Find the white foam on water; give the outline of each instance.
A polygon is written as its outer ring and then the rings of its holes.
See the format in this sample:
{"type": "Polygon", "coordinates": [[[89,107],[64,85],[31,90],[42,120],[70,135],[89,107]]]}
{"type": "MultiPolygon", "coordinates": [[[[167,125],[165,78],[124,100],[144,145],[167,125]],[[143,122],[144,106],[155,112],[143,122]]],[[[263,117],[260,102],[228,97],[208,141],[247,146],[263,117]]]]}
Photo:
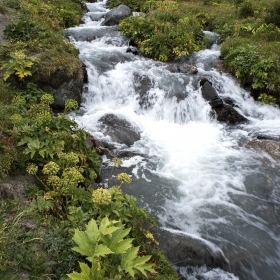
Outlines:
{"type": "MultiPolygon", "coordinates": [[[[163,64],[141,57],[126,53],[126,45],[115,46],[100,38],[90,42],[74,42],[80,52],[81,60],[86,64],[89,82],[83,95],[82,115],[76,117],[77,122],[95,136],[108,142],[114,142],[111,138],[101,132],[98,120],[106,114],[114,114],[128,121],[141,132],[141,138],[129,150],[145,156],[153,162],[151,166],[139,155],[123,161],[122,167],[133,167],[133,176],[135,180],[142,178],[147,181],[151,181],[142,171],[151,167],[150,172],[173,184],[169,187],[176,187],[180,197],[165,197],[164,211],[157,217],[163,225],[176,228],[180,227],[180,231],[205,241],[209,247],[217,249],[233,246],[237,254],[256,257],[257,260],[265,260],[264,264],[259,264],[254,258],[256,268],[252,269],[252,276],[257,271],[261,275],[262,265],[274,275],[279,275],[279,269],[275,268],[279,254],[280,236],[276,232],[280,225],[273,225],[253,210],[248,208],[246,202],[250,200],[257,204],[265,201],[257,196],[247,191],[246,178],[255,174],[266,175],[260,155],[251,150],[245,148],[243,143],[249,140],[258,133],[270,136],[280,136],[280,109],[254,101],[248,92],[242,89],[236,80],[227,74],[221,74],[214,69],[206,71],[204,67],[212,59],[218,58],[220,54],[218,48],[198,52],[195,56],[200,76],[209,79],[221,97],[235,99],[237,112],[248,118],[249,122],[233,128],[217,122],[210,115],[211,106],[202,98],[200,88],[193,84],[192,77],[187,83],[184,75],[179,73],[170,73],[163,64]],[[135,87],[135,75],[148,77],[153,84],[144,95],[149,102],[146,110],[139,105],[139,96],[135,87]],[[168,90],[178,85],[185,91],[181,98],[168,90]]],[[[233,275],[214,268],[213,270],[201,272],[206,279],[238,279],[233,275]]],[[[105,1],[87,5],[90,10],[98,12],[102,11],[105,1]]],[[[100,28],[87,20],[83,27],[100,28]]],[[[122,149],[125,145],[114,143],[117,148],[122,149]]],[[[150,188],[158,188],[152,180],[150,188]]],[[[149,205],[150,208],[156,207],[156,200],[153,205],[149,205]]],[[[277,182],[279,177],[272,179],[277,182]]],[[[158,193],[162,192],[159,186],[158,193]]]]}

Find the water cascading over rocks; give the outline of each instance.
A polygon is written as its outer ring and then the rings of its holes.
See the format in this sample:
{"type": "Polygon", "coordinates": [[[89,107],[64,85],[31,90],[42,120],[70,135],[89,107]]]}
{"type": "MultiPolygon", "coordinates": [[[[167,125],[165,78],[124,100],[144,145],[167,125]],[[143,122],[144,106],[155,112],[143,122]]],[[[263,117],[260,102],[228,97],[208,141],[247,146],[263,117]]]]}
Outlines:
{"type": "MultiPolygon", "coordinates": [[[[280,278],[280,269],[279,265],[280,249],[279,199],[280,195],[279,161],[257,145],[246,145],[251,141],[261,141],[256,138],[260,135],[271,140],[278,138],[280,134],[280,113],[278,109],[254,101],[250,96],[230,75],[221,73],[214,68],[220,56],[219,46],[215,43],[219,35],[207,33],[212,39],[211,48],[196,53],[183,62],[196,67],[197,73],[180,72],[176,63],[165,63],[157,62],[127,51],[129,39],[121,35],[116,26],[102,26],[103,18],[109,11],[104,2],[87,3],[89,11],[83,18],[84,24],[78,27],[69,29],[68,34],[80,52],[80,58],[86,66],[89,81],[84,88],[82,107],[75,119],[101,142],[111,147],[114,154],[128,155],[122,158],[123,163],[119,170],[127,168],[131,171],[133,182],[123,190],[137,197],[140,206],[144,207],[159,220],[163,232],[161,242],[170,259],[186,279],[230,279],[263,280],[280,278]],[[218,109],[230,107],[240,121],[219,121],[218,109]],[[126,128],[135,130],[136,136],[128,144],[119,139],[126,128]],[[114,138],[109,126],[114,127],[114,123],[106,121],[107,116],[121,120],[117,126],[118,140],[114,138]],[[206,85],[212,97],[205,97],[206,85]],[[182,243],[191,245],[181,247],[182,243]]],[[[104,163],[109,159],[104,156],[104,163]]]]}

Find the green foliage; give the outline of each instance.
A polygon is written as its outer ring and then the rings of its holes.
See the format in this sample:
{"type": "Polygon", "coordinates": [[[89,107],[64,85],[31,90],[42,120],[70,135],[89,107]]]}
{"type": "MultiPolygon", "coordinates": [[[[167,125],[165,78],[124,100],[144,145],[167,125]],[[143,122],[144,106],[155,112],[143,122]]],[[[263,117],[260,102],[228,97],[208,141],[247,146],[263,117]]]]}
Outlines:
{"type": "Polygon", "coordinates": [[[81,273],[74,272],[67,275],[72,279],[93,279],[112,279],[107,277],[111,274],[111,270],[118,267],[119,272],[124,271],[130,274],[134,278],[136,270],[141,272],[145,276],[147,275],[146,271],[154,273],[155,271],[152,266],[153,265],[147,263],[151,256],[145,256],[139,257],[137,254],[140,247],[133,247],[132,244],[133,239],[129,238],[126,238],[130,230],[129,228],[125,229],[124,226],[117,221],[111,221],[106,217],[101,220],[99,227],[94,219],[93,219],[88,223],[84,232],[76,229],[73,239],[78,246],[73,248],[73,250],[88,258],[86,259],[91,263],[91,267],[90,267],[84,263],[80,263],[81,273]],[[110,270],[105,270],[108,269],[104,263],[108,263],[109,260],[111,265],[110,270]],[[121,255],[117,258],[111,259],[109,255],[121,255]],[[116,261],[116,263],[111,263],[112,259],[116,261]]]}
{"type": "Polygon", "coordinates": [[[255,30],[254,35],[253,33],[253,38],[259,40],[268,42],[275,41],[280,41],[280,28],[278,28],[273,24],[269,23],[271,24],[263,24],[255,30]]]}
{"type": "Polygon", "coordinates": [[[275,104],[276,102],[276,98],[270,95],[263,93],[259,95],[258,100],[266,104],[271,105],[275,104]]]}
{"type": "Polygon", "coordinates": [[[73,111],[77,110],[79,107],[78,103],[77,101],[72,99],[69,99],[65,101],[65,110],[66,112],[73,111]]]}
{"type": "Polygon", "coordinates": [[[12,59],[8,62],[4,63],[1,68],[1,70],[6,69],[6,71],[3,78],[5,82],[11,75],[15,74],[19,79],[21,81],[28,76],[32,76],[32,72],[33,73],[35,68],[34,67],[39,61],[40,60],[36,57],[29,57],[25,55],[23,51],[19,51],[17,52],[9,54],[12,59]]]}
{"type": "Polygon", "coordinates": [[[143,54],[156,60],[167,61],[177,56],[188,55],[203,48],[205,44],[204,36],[201,30],[201,25],[195,17],[190,17],[180,18],[175,14],[171,13],[173,8],[176,12],[177,7],[176,5],[166,6],[170,2],[166,1],[161,4],[146,17],[130,17],[121,21],[119,28],[123,33],[129,37],[134,39],[136,43],[140,46],[140,49],[143,54]]]}
{"type": "Polygon", "coordinates": [[[254,15],[254,10],[253,6],[251,2],[247,2],[247,1],[243,3],[240,6],[238,13],[239,17],[242,18],[253,17],[254,15]]]}
{"type": "Polygon", "coordinates": [[[271,23],[279,27],[280,29],[280,5],[279,1],[275,1],[271,6],[271,7],[268,8],[266,17],[265,18],[266,23],[271,23]]]}
{"type": "Polygon", "coordinates": [[[3,0],[3,3],[8,7],[14,9],[20,9],[20,4],[18,0],[3,0]]]}
{"type": "Polygon", "coordinates": [[[124,4],[130,7],[133,11],[138,12],[143,11],[141,12],[145,12],[146,11],[145,7],[147,2],[155,2],[155,1],[137,0],[112,0],[110,1],[109,2],[109,7],[112,8],[116,7],[122,4],[124,4]]]}
{"type": "Polygon", "coordinates": [[[244,45],[244,43],[250,41],[247,39],[242,40],[238,38],[234,40],[230,39],[223,43],[221,50],[223,57],[224,55],[225,63],[234,74],[244,83],[251,83],[253,90],[271,91],[275,91],[278,86],[277,81],[277,77],[279,74],[279,60],[272,50],[266,49],[261,46],[252,45],[250,44],[244,45]]]}
{"type": "Polygon", "coordinates": [[[256,46],[248,45],[246,46],[238,47],[229,52],[229,53],[225,58],[225,60],[230,69],[235,72],[236,77],[240,78],[244,82],[248,80],[250,75],[251,69],[258,59],[258,49],[256,46]]]}
{"type": "Polygon", "coordinates": [[[33,39],[37,37],[39,32],[41,32],[36,25],[36,23],[24,15],[18,22],[12,23],[6,26],[4,30],[4,34],[7,38],[11,40],[22,41],[29,41],[27,40],[33,39]]]}

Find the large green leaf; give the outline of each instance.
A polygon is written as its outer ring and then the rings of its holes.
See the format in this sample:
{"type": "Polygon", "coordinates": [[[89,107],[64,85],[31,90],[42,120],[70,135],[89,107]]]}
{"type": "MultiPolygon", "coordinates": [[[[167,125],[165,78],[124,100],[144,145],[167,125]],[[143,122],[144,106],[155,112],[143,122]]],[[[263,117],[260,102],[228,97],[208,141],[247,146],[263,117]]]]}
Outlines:
{"type": "Polygon", "coordinates": [[[146,263],[150,258],[152,256],[148,256],[138,257],[137,255],[139,248],[140,247],[133,247],[129,249],[128,249],[126,253],[122,255],[121,268],[128,273],[129,273],[133,278],[135,273],[134,271],[135,269],[139,271],[144,275],[146,276],[146,270],[150,272],[154,273],[155,271],[152,264],[148,264],[146,263]]]}
{"type": "Polygon", "coordinates": [[[86,264],[85,263],[81,263],[79,261],[79,263],[81,269],[81,273],[79,273],[74,271],[73,273],[69,274],[67,274],[68,277],[73,280],[92,280],[92,278],[90,278],[91,271],[90,267],[86,264]]]}
{"type": "Polygon", "coordinates": [[[75,230],[75,231],[73,239],[76,243],[79,246],[71,249],[73,250],[80,253],[80,254],[85,256],[90,257],[95,255],[95,252],[96,240],[90,240],[85,232],[80,231],[76,229],[75,230]]]}
{"type": "Polygon", "coordinates": [[[121,227],[110,235],[104,236],[102,236],[102,240],[107,246],[109,248],[115,253],[119,253],[121,254],[126,252],[132,245],[132,243],[133,239],[122,239],[129,234],[130,230],[130,228],[126,229],[123,229],[123,226],[121,227]]]}

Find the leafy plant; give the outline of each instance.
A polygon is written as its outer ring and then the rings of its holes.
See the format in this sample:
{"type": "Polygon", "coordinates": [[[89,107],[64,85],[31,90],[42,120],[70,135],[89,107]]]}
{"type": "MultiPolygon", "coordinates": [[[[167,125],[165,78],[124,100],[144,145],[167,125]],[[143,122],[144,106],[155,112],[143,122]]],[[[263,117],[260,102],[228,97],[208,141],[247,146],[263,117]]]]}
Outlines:
{"type": "Polygon", "coordinates": [[[176,6],[167,7],[168,1],[165,1],[155,9],[146,17],[130,17],[121,21],[119,28],[124,34],[133,39],[139,46],[142,53],[147,56],[157,60],[167,61],[177,56],[188,55],[203,48],[206,44],[204,37],[204,35],[201,30],[201,25],[195,17],[190,17],[180,18],[168,11],[176,8],[176,6]]]}
{"type": "Polygon", "coordinates": [[[253,17],[254,15],[254,11],[253,6],[251,2],[247,2],[247,1],[241,4],[239,9],[239,13],[238,13],[240,18],[242,18],[253,17]]]}
{"type": "Polygon", "coordinates": [[[271,105],[275,104],[276,102],[276,98],[270,95],[263,93],[258,97],[258,100],[266,104],[271,105]]]}
{"type": "Polygon", "coordinates": [[[275,1],[267,11],[267,14],[265,18],[266,23],[270,23],[274,24],[280,28],[280,5],[279,1],[275,1]]]}
{"type": "Polygon", "coordinates": [[[32,72],[34,72],[34,66],[39,62],[39,58],[35,57],[29,57],[25,55],[23,51],[18,51],[14,53],[9,54],[11,55],[9,56],[13,59],[8,62],[4,63],[1,68],[1,70],[6,69],[6,71],[3,78],[5,82],[12,74],[15,74],[21,81],[28,76],[32,76],[32,72]]]}
{"type": "Polygon", "coordinates": [[[9,39],[20,41],[28,41],[28,40],[36,38],[38,36],[38,32],[40,32],[43,30],[39,30],[35,22],[31,20],[27,17],[26,16],[22,16],[22,17],[18,22],[12,23],[6,26],[4,30],[4,35],[9,39]]]}
{"type": "Polygon", "coordinates": [[[130,229],[125,229],[124,226],[117,221],[111,221],[105,216],[100,223],[99,228],[94,218],[88,223],[84,232],[76,229],[73,239],[78,246],[73,248],[73,250],[86,257],[91,264],[91,267],[84,263],[79,263],[81,269],[81,273],[75,272],[67,275],[72,279],[83,279],[87,280],[96,279],[107,279],[111,275],[110,270],[114,270],[117,266],[119,272],[124,271],[129,273],[133,278],[137,270],[146,276],[147,272],[146,271],[154,273],[155,271],[152,265],[147,263],[151,256],[136,256],[140,247],[133,247],[132,244],[133,239],[129,238],[125,238],[129,233],[130,229]],[[109,255],[116,255],[120,258],[115,259],[116,263],[111,263],[110,269],[104,265],[109,255]]]}

